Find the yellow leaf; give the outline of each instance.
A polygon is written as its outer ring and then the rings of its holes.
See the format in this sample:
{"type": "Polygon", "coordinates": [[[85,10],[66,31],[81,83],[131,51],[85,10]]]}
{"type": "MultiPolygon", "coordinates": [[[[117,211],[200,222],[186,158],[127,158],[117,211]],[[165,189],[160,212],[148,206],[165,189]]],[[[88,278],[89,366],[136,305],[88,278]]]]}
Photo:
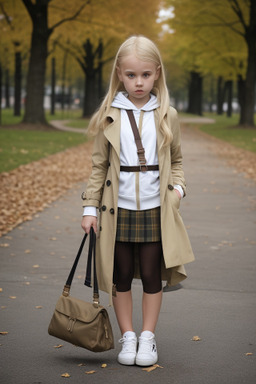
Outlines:
{"type": "Polygon", "coordinates": [[[50,237],[50,240],[55,241],[58,239],[56,237],[52,237],[51,239],[50,237]]]}
{"type": "Polygon", "coordinates": [[[8,333],[9,332],[2,331],[1,333],[0,331],[0,335],[7,335],[8,333]]]}
{"type": "Polygon", "coordinates": [[[245,354],[247,355],[245,356],[250,356],[254,354],[250,352],[249,352],[245,354]]]}
{"type": "Polygon", "coordinates": [[[33,268],[39,268],[39,265],[33,265],[33,268]]]}
{"type": "Polygon", "coordinates": [[[195,341],[199,341],[202,339],[198,336],[195,336],[190,340],[195,341]]]}
{"type": "Polygon", "coordinates": [[[38,309],[42,309],[44,307],[41,306],[37,306],[34,308],[38,309]]]}
{"type": "Polygon", "coordinates": [[[16,299],[16,296],[9,296],[10,299],[16,299]]]}
{"type": "Polygon", "coordinates": [[[93,371],[87,371],[84,373],[89,374],[93,374],[97,371],[91,370],[93,371]]]}
{"type": "Polygon", "coordinates": [[[0,288],[0,292],[4,291],[2,290],[4,289],[0,288]]]}
{"type": "Polygon", "coordinates": [[[30,285],[30,282],[25,282],[25,285],[30,285]]]}
{"type": "Polygon", "coordinates": [[[62,377],[69,378],[71,376],[67,373],[65,373],[60,376],[62,377]]]}
{"type": "Polygon", "coordinates": [[[150,372],[158,368],[159,368],[163,369],[163,367],[157,364],[153,364],[155,365],[145,368],[143,368],[141,369],[147,372],[150,372]]]}
{"type": "Polygon", "coordinates": [[[101,368],[106,368],[107,366],[107,364],[103,364],[102,363],[101,368]]]}
{"type": "Polygon", "coordinates": [[[32,250],[28,249],[23,252],[27,254],[31,253],[31,251],[32,250]]]}
{"type": "Polygon", "coordinates": [[[0,246],[3,247],[9,247],[9,244],[7,243],[1,243],[0,246]]]}
{"type": "Polygon", "coordinates": [[[59,345],[53,347],[57,349],[63,347],[63,345],[59,344],[61,345],[59,345]]]}
{"type": "Polygon", "coordinates": [[[79,368],[81,366],[85,366],[87,364],[83,363],[78,364],[79,368]]]}

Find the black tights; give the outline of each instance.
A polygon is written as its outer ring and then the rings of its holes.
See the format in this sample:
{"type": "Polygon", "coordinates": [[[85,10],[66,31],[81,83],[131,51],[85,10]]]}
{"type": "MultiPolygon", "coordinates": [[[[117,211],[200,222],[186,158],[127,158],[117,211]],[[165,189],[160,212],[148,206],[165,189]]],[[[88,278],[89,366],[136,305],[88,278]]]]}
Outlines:
{"type": "MultiPolygon", "coordinates": [[[[151,294],[157,293],[162,290],[161,271],[162,249],[161,242],[151,242],[149,243],[137,243],[139,260],[140,272],[144,292],[151,294]]],[[[136,243],[124,242],[116,242],[115,248],[114,271],[113,281],[116,286],[117,291],[122,292],[126,292],[131,289],[131,285],[134,275],[134,264],[135,262],[134,251],[136,243]]]]}

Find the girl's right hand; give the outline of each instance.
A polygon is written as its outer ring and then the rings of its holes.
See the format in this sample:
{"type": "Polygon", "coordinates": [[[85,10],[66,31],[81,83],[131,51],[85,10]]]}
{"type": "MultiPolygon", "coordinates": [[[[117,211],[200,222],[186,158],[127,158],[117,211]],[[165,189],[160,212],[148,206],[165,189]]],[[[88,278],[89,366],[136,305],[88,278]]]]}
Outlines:
{"type": "Polygon", "coordinates": [[[81,225],[84,231],[88,234],[90,233],[91,226],[92,227],[93,227],[95,234],[97,231],[97,218],[95,216],[91,216],[87,215],[83,217],[81,225]]]}

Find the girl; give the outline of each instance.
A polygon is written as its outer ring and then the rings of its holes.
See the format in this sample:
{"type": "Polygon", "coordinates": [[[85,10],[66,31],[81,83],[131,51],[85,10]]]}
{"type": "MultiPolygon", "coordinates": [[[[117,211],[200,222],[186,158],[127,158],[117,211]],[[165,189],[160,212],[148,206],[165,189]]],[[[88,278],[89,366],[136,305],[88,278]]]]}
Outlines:
{"type": "Polygon", "coordinates": [[[194,257],[186,231],[179,212],[180,199],[185,195],[185,185],[180,144],[180,134],[177,113],[170,105],[163,66],[159,51],[153,42],[142,36],[134,36],[125,41],[118,50],[113,67],[108,93],[99,109],[92,118],[89,128],[95,135],[94,148],[92,158],[92,173],[88,182],[86,191],[82,194],[84,210],[82,227],[88,234],[91,227],[98,232],[96,248],[97,272],[99,283],[99,288],[113,296],[113,304],[122,336],[120,340],[122,349],[118,356],[118,362],[125,365],[149,366],[156,363],[158,359],[155,337],[155,330],[161,306],[162,296],[162,280],[166,280],[168,286],[175,285],[187,277],[183,265],[192,261],[194,257]],[[142,330],[137,351],[137,338],[133,328],[132,315],[133,308],[131,286],[134,277],[141,278],[143,287],[142,309],[143,319],[142,330]],[[135,123],[130,120],[134,117],[144,149],[138,151],[132,127],[135,123]],[[132,111],[132,116],[128,117],[128,111],[132,111]],[[100,215],[97,220],[97,207],[100,215]]]}

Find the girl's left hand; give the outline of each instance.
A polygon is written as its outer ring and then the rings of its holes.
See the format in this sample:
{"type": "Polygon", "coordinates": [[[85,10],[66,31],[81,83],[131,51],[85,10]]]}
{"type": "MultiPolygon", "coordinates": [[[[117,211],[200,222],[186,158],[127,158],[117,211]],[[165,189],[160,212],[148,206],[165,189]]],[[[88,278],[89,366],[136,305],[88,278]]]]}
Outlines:
{"type": "Polygon", "coordinates": [[[180,190],[175,189],[174,190],[178,196],[178,197],[181,201],[181,197],[182,197],[179,191],[180,190]]]}

